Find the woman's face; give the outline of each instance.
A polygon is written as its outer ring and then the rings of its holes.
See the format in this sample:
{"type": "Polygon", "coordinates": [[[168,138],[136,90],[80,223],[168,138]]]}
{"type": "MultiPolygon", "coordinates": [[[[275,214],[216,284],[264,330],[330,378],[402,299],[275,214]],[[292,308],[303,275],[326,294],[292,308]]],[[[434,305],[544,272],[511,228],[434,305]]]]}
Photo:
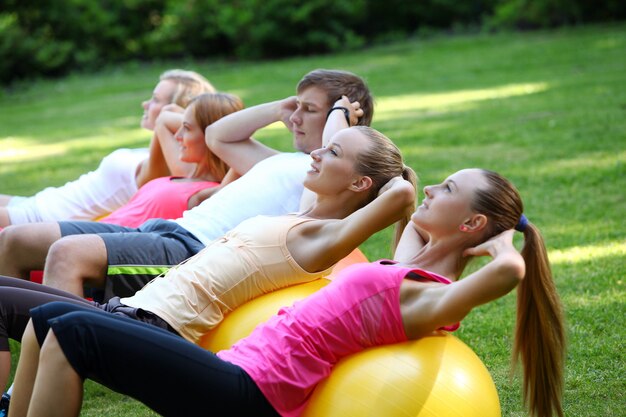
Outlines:
{"type": "Polygon", "coordinates": [[[180,146],[180,159],[185,162],[196,163],[201,162],[209,152],[208,148],[206,144],[204,131],[198,124],[195,118],[194,107],[193,103],[184,110],[183,122],[175,135],[175,137],[180,146]]]}
{"type": "Polygon", "coordinates": [[[176,89],[176,83],[170,80],[162,80],[156,86],[150,99],[142,102],[142,106],[144,110],[143,116],[141,120],[141,127],[150,130],[154,130],[156,120],[163,106],[171,103],[171,100],[176,89]]]}
{"type": "Polygon", "coordinates": [[[351,129],[343,129],[334,135],[326,147],[315,150],[311,153],[312,161],[311,168],[307,173],[304,183],[305,187],[319,194],[336,194],[348,188],[351,183],[362,176],[355,171],[356,162],[360,151],[370,146],[369,139],[358,130],[350,128],[351,129]]]}
{"type": "Polygon", "coordinates": [[[487,186],[486,180],[481,171],[477,169],[465,169],[457,172],[446,179],[443,183],[424,187],[424,200],[412,216],[412,221],[419,227],[431,233],[444,234],[457,232],[462,224],[468,220],[474,213],[471,209],[471,202],[476,190],[487,186]]]}

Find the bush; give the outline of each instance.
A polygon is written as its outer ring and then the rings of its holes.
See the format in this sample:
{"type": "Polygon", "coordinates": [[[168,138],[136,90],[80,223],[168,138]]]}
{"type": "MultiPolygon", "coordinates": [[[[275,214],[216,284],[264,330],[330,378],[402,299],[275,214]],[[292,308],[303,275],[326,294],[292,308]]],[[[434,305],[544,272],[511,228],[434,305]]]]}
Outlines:
{"type": "Polygon", "coordinates": [[[154,16],[163,9],[163,0],[78,0],[36,1],[22,2],[18,0],[7,0],[6,8],[7,12],[0,13],[0,81],[6,82],[14,79],[40,75],[58,75],[75,68],[94,68],[106,63],[115,62],[142,55],[143,37],[154,29],[154,16]]]}
{"type": "Polygon", "coordinates": [[[487,21],[487,25],[492,28],[507,28],[526,29],[545,28],[593,22],[619,20],[626,18],[626,2],[619,0],[601,0],[597,1],[583,0],[508,0],[500,2],[495,8],[492,17],[487,21]]]}
{"type": "Polygon", "coordinates": [[[621,0],[470,0],[461,2],[454,0],[424,0],[416,1],[394,0],[353,0],[349,2],[329,0],[176,0],[32,0],[25,2],[18,0],[4,0],[4,11],[0,12],[0,83],[6,83],[19,78],[65,74],[74,69],[93,69],[104,65],[132,59],[163,59],[187,57],[206,58],[220,56],[250,59],[269,58],[330,52],[358,47],[372,40],[397,39],[416,33],[443,29],[485,26],[490,29],[511,28],[538,28],[626,18],[626,2],[621,0]]]}
{"type": "Polygon", "coordinates": [[[160,45],[164,42],[167,53],[173,55],[188,55],[203,57],[219,55],[246,58],[279,57],[283,56],[334,51],[342,48],[362,45],[364,37],[356,34],[354,28],[363,15],[365,0],[355,0],[349,3],[345,3],[328,0],[315,0],[304,2],[293,0],[240,0],[230,1],[210,0],[206,1],[189,0],[185,1],[169,1],[164,22],[150,37],[150,50],[164,52],[160,45]]]}

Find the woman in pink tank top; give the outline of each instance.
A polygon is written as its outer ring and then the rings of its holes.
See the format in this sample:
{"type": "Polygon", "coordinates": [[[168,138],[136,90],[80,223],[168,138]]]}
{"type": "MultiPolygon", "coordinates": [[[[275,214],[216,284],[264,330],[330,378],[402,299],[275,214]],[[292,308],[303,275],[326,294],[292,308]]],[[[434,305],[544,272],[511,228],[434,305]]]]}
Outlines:
{"type": "Polygon", "coordinates": [[[181,216],[183,212],[189,208],[189,199],[203,189],[217,187],[226,174],[228,167],[225,163],[209,150],[205,143],[204,132],[207,126],[224,116],[242,109],[243,104],[239,97],[225,93],[205,93],[193,98],[182,114],[174,109],[182,110],[176,105],[167,106],[157,119],[155,130],[155,138],[151,143],[150,158],[145,161],[142,170],[145,176],[156,178],[143,185],[127,204],[99,221],[130,227],[137,227],[151,218],[175,219],[181,216]],[[168,176],[169,172],[190,172],[185,176],[168,176]]]}
{"type": "MultiPolygon", "coordinates": [[[[421,338],[440,328],[455,325],[474,307],[496,299],[518,287],[519,306],[514,353],[524,364],[524,389],[531,413],[538,415],[562,415],[561,398],[563,371],[564,332],[560,306],[540,232],[524,215],[520,196],[512,184],[496,173],[477,169],[458,171],[439,185],[424,187],[425,198],[406,227],[393,260],[355,265],[326,287],[302,301],[284,309],[230,349],[215,355],[166,332],[145,325],[65,303],[51,303],[32,310],[33,333],[27,337],[36,337],[45,353],[39,363],[34,393],[19,406],[36,415],[79,415],[83,379],[89,378],[138,399],[163,415],[270,416],[298,416],[306,406],[309,395],[319,381],[326,377],[340,358],[371,346],[421,338]],[[490,256],[491,262],[457,282],[471,256],[490,256]],[[514,230],[524,233],[524,247],[520,255],[512,243],[514,230]]],[[[22,386],[18,375],[15,392],[30,393],[28,386],[22,386]]]]}

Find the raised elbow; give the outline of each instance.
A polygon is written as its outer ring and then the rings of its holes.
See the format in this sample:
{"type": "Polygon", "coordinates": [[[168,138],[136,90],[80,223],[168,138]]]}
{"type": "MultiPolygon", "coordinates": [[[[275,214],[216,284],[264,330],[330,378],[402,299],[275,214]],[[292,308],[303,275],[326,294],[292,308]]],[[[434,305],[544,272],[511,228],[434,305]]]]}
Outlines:
{"type": "Polygon", "coordinates": [[[212,125],[209,125],[205,130],[205,141],[208,147],[209,147],[213,152],[215,147],[219,144],[219,141],[216,136],[217,136],[215,131],[214,130],[212,125]]]}
{"type": "Polygon", "coordinates": [[[517,254],[517,256],[513,256],[509,259],[507,261],[504,266],[504,275],[508,277],[517,285],[524,279],[526,271],[526,266],[524,261],[521,255],[517,254]]]}
{"type": "Polygon", "coordinates": [[[405,181],[402,187],[400,187],[398,194],[398,200],[401,205],[408,211],[413,211],[415,208],[416,199],[416,195],[415,188],[409,183],[405,181]]]}

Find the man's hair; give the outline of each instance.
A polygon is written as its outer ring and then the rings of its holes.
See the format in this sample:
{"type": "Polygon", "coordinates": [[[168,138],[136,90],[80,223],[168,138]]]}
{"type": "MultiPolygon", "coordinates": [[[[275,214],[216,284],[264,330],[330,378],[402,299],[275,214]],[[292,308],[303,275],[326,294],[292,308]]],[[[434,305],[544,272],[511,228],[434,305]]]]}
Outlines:
{"type": "Polygon", "coordinates": [[[343,95],[347,96],[350,101],[358,101],[364,113],[357,123],[359,125],[369,126],[372,120],[374,111],[374,100],[367,85],[361,77],[347,71],[336,70],[316,69],[305,75],[300,81],[297,86],[297,90],[298,94],[311,87],[316,87],[326,92],[328,101],[327,104],[329,108],[343,95]]]}

